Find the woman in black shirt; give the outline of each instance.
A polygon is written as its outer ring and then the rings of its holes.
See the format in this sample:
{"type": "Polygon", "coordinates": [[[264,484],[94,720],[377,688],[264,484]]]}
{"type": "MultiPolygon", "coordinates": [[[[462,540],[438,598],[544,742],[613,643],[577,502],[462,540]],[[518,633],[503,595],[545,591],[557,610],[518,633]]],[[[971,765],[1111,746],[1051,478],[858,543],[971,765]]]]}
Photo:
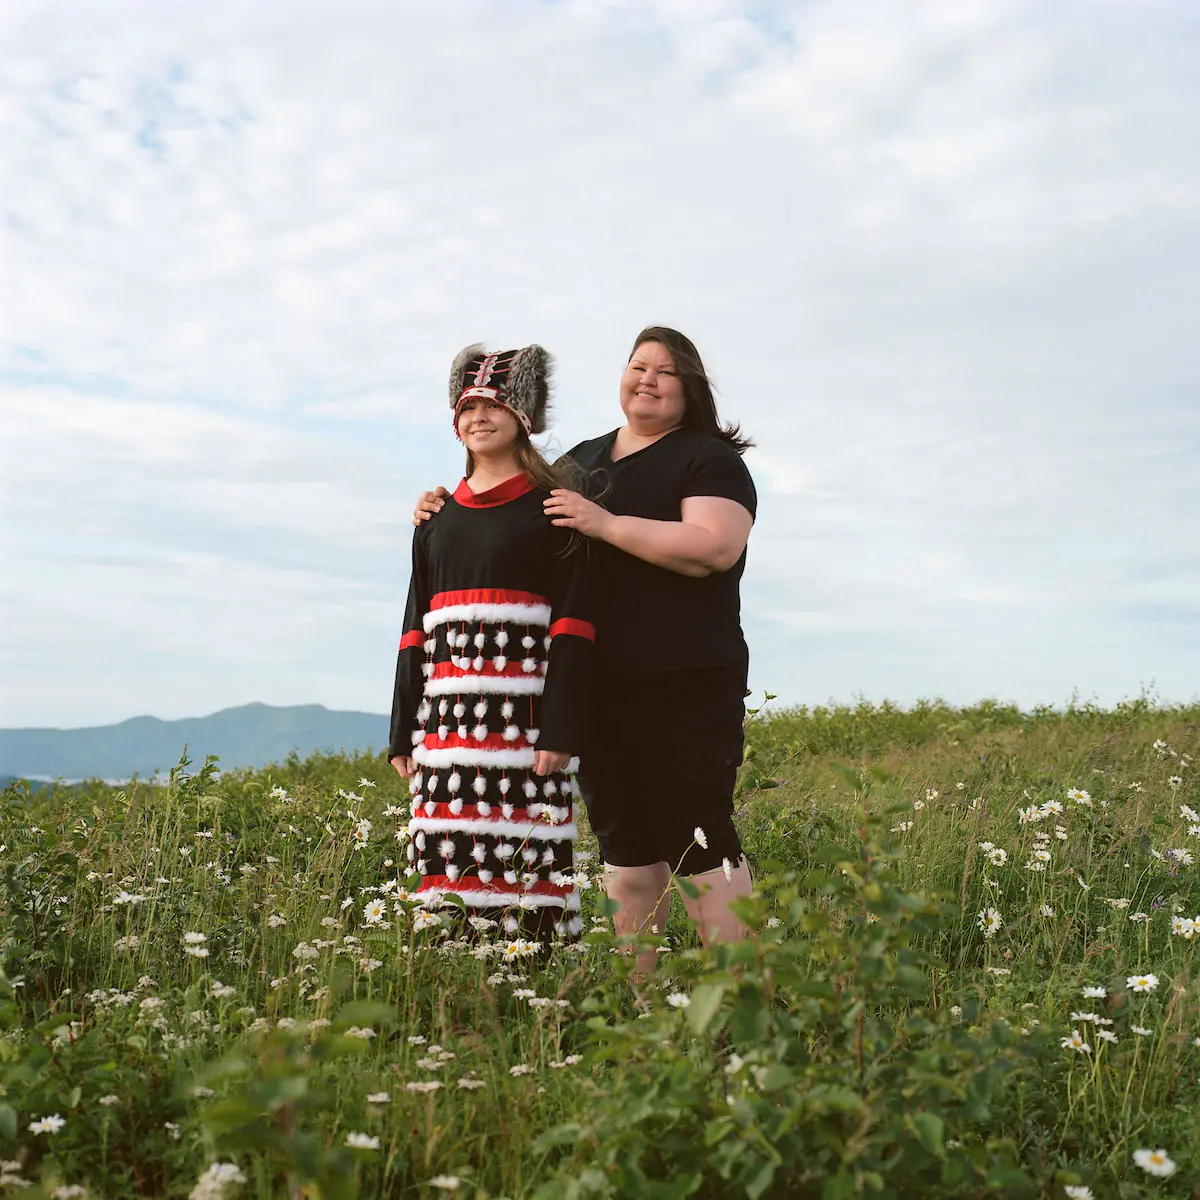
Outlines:
{"type": "MultiPolygon", "coordinates": [[[[756,506],[756,490],[740,456],[749,444],[735,428],[720,426],[708,377],[694,344],[678,331],[652,325],[639,334],[619,386],[625,425],[568,452],[589,477],[589,489],[602,503],[560,488],[544,504],[553,523],[594,539],[597,646],[592,722],[580,778],[591,822],[600,844],[609,896],[622,905],[614,920],[619,934],[666,928],[672,870],[691,877],[701,896],[683,900],[704,941],[734,940],[745,932],[727,905],[750,890],[750,876],[732,820],[733,783],[741,760],[747,652],[740,625],[739,585],[756,506]]],[[[438,510],[442,502],[425,496],[417,516],[438,510]]],[[[638,958],[643,974],[652,968],[654,953],[638,958]]]]}

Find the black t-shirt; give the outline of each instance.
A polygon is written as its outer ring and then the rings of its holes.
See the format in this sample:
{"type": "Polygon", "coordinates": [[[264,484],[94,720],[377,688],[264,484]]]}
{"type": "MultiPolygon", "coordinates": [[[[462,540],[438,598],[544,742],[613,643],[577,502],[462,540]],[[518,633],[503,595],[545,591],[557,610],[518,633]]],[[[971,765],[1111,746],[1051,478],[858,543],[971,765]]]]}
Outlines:
{"type": "MultiPolygon", "coordinates": [[[[748,655],[740,624],[740,581],[746,561],[745,551],[731,569],[700,578],[688,577],[644,561],[606,543],[592,542],[595,567],[593,578],[597,633],[596,670],[603,674],[728,667],[745,679],[748,655]]],[[[728,443],[703,431],[681,427],[641,450],[613,462],[611,452],[618,430],[579,444],[567,453],[587,474],[587,492],[613,513],[663,521],[681,521],[682,500],[689,497],[713,496],[733,500],[755,515],[757,498],[753,481],[742,459],[728,443]]]]}

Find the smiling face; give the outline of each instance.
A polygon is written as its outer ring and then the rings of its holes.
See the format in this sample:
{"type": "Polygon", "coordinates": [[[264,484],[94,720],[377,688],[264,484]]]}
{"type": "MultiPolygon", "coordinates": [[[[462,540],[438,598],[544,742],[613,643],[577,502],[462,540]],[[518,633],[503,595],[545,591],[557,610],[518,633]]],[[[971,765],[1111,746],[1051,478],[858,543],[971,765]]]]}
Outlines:
{"type": "Polygon", "coordinates": [[[686,407],[684,389],[671,354],[661,342],[645,341],[636,347],[622,376],[620,384],[620,403],[631,430],[642,435],[662,434],[682,425],[686,407]]]}
{"type": "Polygon", "coordinates": [[[456,419],[456,428],[459,436],[468,451],[477,457],[493,457],[510,454],[515,446],[520,429],[517,419],[508,409],[501,405],[482,398],[474,398],[466,401],[459,408],[456,419]]]}

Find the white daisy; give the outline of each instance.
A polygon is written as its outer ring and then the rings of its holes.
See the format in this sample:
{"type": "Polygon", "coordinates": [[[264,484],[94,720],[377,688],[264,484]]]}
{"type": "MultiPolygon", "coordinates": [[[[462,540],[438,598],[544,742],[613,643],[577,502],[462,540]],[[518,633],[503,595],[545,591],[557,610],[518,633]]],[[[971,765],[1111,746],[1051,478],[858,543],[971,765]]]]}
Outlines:
{"type": "Polygon", "coordinates": [[[1158,1177],[1165,1178],[1170,1176],[1176,1171],[1176,1164],[1168,1155],[1165,1149],[1152,1150],[1148,1149],[1137,1149],[1133,1156],[1135,1164],[1148,1174],[1158,1177]]]}

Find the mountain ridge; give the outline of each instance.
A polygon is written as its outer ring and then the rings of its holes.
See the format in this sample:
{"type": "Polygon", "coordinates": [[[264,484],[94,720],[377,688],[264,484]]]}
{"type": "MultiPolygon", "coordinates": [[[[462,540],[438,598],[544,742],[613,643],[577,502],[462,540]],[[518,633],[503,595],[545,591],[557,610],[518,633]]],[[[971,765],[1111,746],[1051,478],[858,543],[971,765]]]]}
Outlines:
{"type": "Polygon", "coordinates": [[[347,710],[333,710],[319,704],[277,706],[253,702],[202,716],[167,720],[148,715],[133,716],[115,724],[74,728],[34,727],[0,729],[0,775],[28,778],[95,778],[118,779],[164,772],[177,762],[185,746],[193,762],[215,754],[222,768],[259,767],[284,760],[293,750],[303,758],[316,751],[361,751],[386,748],[389,722],[386,715],[347,710]]]}

